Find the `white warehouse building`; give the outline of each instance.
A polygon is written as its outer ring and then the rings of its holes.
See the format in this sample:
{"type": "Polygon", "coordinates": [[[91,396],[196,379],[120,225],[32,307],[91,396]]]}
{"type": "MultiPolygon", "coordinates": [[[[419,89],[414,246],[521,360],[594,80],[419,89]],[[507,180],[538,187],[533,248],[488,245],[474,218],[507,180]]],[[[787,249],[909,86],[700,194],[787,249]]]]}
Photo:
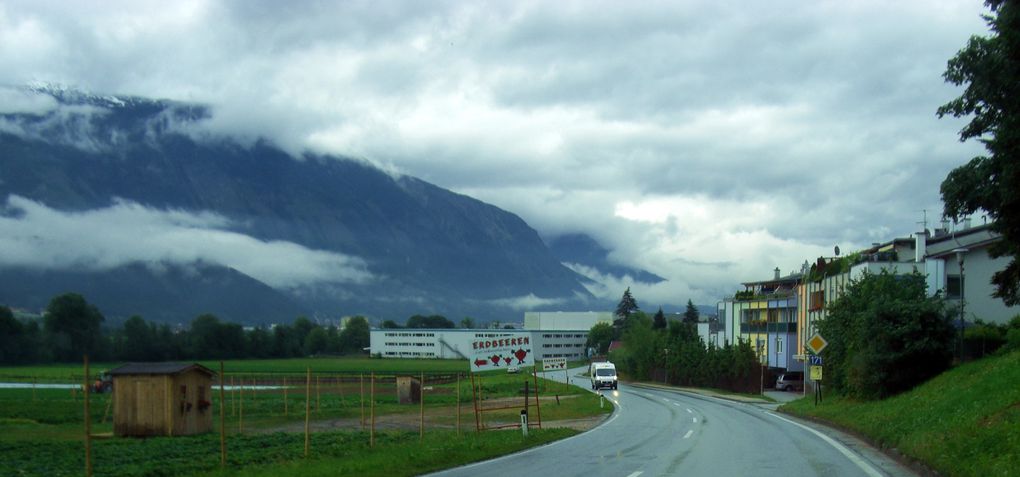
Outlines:
{"type": "Polygon", "coordinates": [[[571,360],[587,358],[585,346],[590,328],[600,322],[611,323],[612,316],[610,312],[528,312],[525,316],[525,330],[461,329],[373,329],[370,333],[370,353],[387,358],[469,359],[473,340],[484,338],[496,338],[529,333],[533,356],[537,360],[562,357],[571,360]]]}

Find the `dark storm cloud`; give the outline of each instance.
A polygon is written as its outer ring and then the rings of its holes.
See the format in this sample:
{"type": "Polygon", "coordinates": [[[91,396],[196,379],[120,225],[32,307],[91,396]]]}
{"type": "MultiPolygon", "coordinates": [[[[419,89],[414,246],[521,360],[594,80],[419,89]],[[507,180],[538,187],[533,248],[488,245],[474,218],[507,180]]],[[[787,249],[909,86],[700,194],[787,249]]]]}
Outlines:
{"type": "MultiPolygon", "coordinates": [[[[5,2],[0,9],[0,84],[50,81],[102,91],[202,102],[213,106],[208,131],[250,138],[266,136],[295,155],[306,149],[363,158],[392,171],[408,173],[518,213],[547,236],[579,231],[590,233],[614,251],[612,258],[671,279],[666,285],[635,289],[653,303],[713,302],[721,288],[769,275],[773,268],[791,269],[839,244],[848,250],[913,232],[925,208],[931,217],[939,213],[938,185],[949,170],[979,152],[978,146],[956,142],[960,121],[935,119],[934,109],[960,92],[941,81],[946,62],[972,35],[985,32],[980,2],[962,0],[939,2],[271,2],[5,2]],[[733,267],[701,265],[733,262],[733,267]]],[[[602,276],[604,293],[615,298],[626,283],[602,276]]]]}

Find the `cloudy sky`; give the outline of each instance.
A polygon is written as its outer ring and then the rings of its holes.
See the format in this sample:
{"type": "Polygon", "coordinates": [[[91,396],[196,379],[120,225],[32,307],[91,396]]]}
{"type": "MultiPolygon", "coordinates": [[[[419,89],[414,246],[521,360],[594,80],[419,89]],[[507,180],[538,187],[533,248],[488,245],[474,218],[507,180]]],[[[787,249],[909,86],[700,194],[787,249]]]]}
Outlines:
{"type": "MultiPolygon", "coordinates": [[[[956,140],[962,120],[936,118],[935,108],[960,93],[941,79],[947,60],[974,34],[986,34],[980,0],[890,1],[652,2],[544,1],[147,2],[7,0],[0,4],[0,86],[45,81],[94,91],[206,103],[214,108],[211,130],[244,138],[267,137],[294,154],[306,150],[360,157],[393,172],[412,175],[504,208],[521,216],[547,238],[570,232],[588,233],[613,250],[613,260],[667,277],[668,283],[651,286],[605,276],[599,292],[616,297],[629,284],[641,304],[694,302],[709,305],[738,288],[740,282],[769,278],[777,265],[786,273],[838,246],[849,251],[916,231],[924,209],[932,222],[941,214],[938,187],[948,171],[982,151],[978,145],[956,140]]],[[[343,257],[318,257],[325,268],[343,257]]]]}

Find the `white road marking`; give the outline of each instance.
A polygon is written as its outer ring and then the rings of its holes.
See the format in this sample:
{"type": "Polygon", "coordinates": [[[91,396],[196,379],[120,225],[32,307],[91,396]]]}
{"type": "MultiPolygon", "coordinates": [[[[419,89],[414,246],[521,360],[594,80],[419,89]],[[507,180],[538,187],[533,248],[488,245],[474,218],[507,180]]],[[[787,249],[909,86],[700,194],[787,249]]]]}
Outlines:
{"type": "Polygon", "coordinates": [[[676,406],[679,406],[677,407],[681,406],[681,404],[677,402],[672,403],[676,406]]]}
{"type": "Polygon", "coordinates": [[[642,472],[644,471],[637,471],[628,475],[627,477],[637,477],[644,473],[642,472]]]}
{"type": "Polygon", "coordinates": [[[874,477],[880,477],[883,475],[875,469],[860,457],[845,447],[828,436],[816,430],[804,425],[770,412],[768,414],[781,420],[792,424],[802,428],[816,435],[832,446],[865,472],[868,475],[874,477]]]}
{"type": "Polygon", "coordinates": [[[694,412],[690,409],[688,408],[685,410],[689,413],[693,413],[694,412]]]}
{"type": "Polygon", "coordinates": [[[693,417],[693,422],[696,423],[698,423],[698,419],[695,417],[694,419],[693,417]]]}
{"type": "Polygon", "coordinates": [[[688,430],[686,434],[684,435],[683,439],[687,439],[691,437],[693,434],[693,430],[688,430]]]}

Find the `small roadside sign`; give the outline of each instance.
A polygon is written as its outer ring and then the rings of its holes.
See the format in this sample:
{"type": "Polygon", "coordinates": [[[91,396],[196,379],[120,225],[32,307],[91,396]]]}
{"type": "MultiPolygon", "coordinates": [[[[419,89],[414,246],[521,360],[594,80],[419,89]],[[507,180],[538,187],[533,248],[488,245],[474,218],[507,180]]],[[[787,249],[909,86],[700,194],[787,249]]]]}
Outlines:
{"type": "Polygon", "coordinates": [[[819,366],[823,365],[823,358],[820,356],[815,355],[811,355],[809,356],[808,356],[810,365],[814,365],[819,366]]]}
{"type": "Polygon", "coordinates": [[[808,339],[806,344],[810,350],[816,354],[820,354],[823,349],[827,346],[827,342],[820,334],[816,333],[808,339]]]}
{"type": "Polygon", "coordinates": [[[543,371],[550,371],[565,370],[567,366],[566,358],[546,358],[542,360],[543,366],[543,371]]]}
{"type": "Polygon", "coordinates": [[[823,366],[810,366],[810,377],[812,381],[822,381],[823,375],[823,366]]]}

